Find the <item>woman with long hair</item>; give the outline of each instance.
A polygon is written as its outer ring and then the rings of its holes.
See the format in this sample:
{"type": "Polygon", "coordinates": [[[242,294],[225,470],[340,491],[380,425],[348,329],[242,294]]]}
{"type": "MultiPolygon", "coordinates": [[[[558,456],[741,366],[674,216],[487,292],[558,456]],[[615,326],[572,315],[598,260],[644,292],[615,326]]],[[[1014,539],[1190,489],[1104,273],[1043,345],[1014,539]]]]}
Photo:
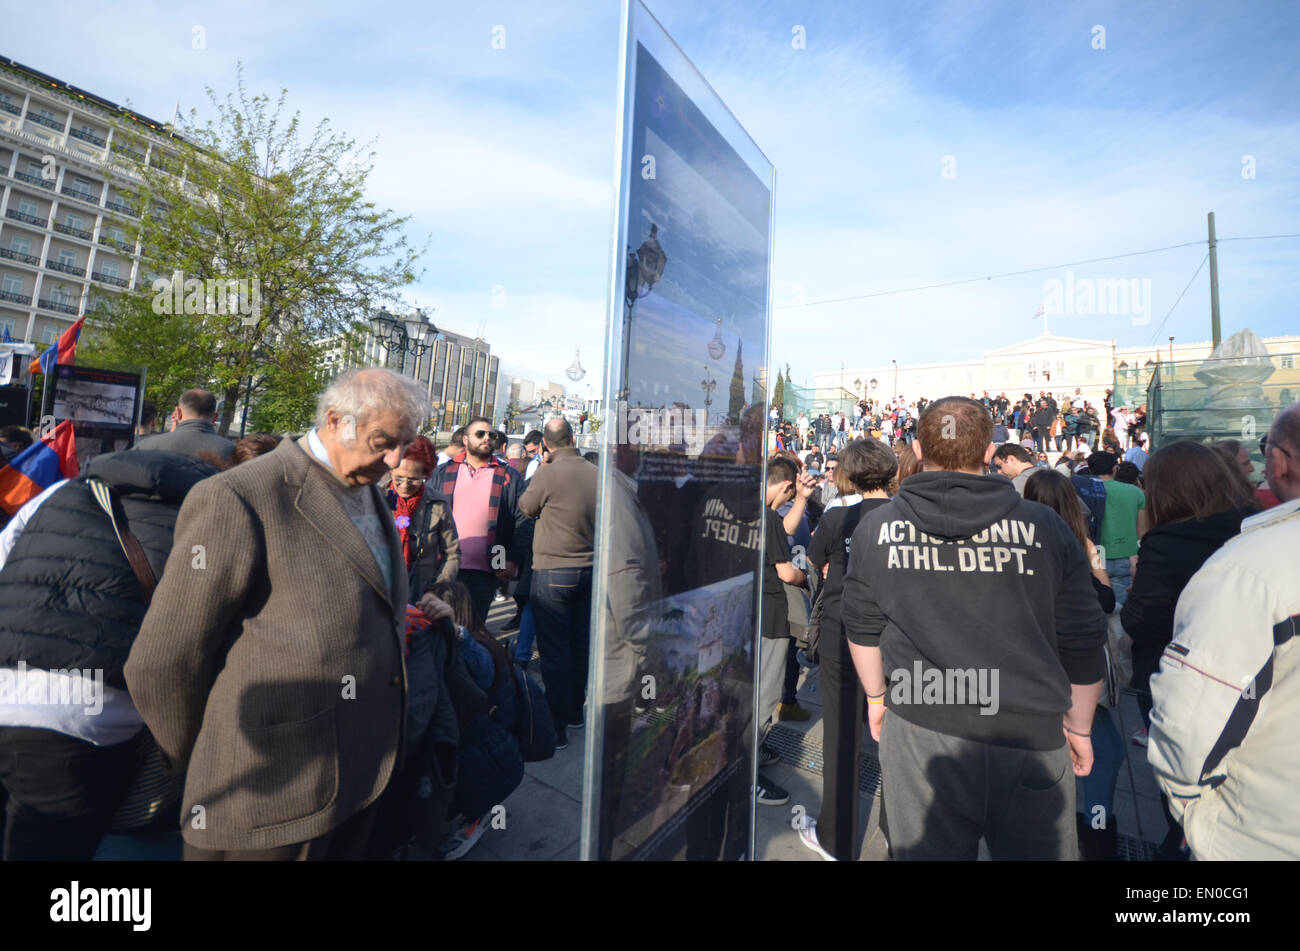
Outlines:
{"type": "MultiPolygon", "coordinates": [[[[863,690],[851,657],[840,614],[840,602],[848,556],[848,544],[861,518],[873,509],[890,501],[887,491],[897,472],[898,461],[892,451],[875,439],[850,442],[840,453],[834,479],[841,495],[827,506],[808,549],[809,560],[825,581],[818,597],[822,606],[819,643],[824,729],[824,776],[822,806],[818,819],[808,818],[799,835],[803,843],[826,859],[851,860],[856,857],[858,806],[858,764],[863,722],[863,690]]],[[[902,451],[916,460],[910,445],[902,451]]]]}
{"type": "MultiPolygon", "coordinates": [[[[1094,759],[1092,771],[1082,780],[1083,796],[1076,814],[1081,857],[1087,860],[1117,860],[1117,828],[1114,819],[1114,794],[1121,766],[1125,762],[1123,739],[1106,706],[1099,703],[1094,713],[1092,732],[1094,759]],[[1094,828],[1093,819],[1098,816],[1103,818],[1103,828],[1094,828]]],[[[1104,560],[1089,535],[1087,510],[1070,479],[1054,470],[1040,468],[1031,474],[1025,484],[1024,496],[1027,501],[1039,502],[1051,508],[1063,519],[1087,554],[1093,586],[1103,610],[1108,615],[1114,611],[1116,602],[1104,560]]],[[[1108,699],[1109,690],[1103,690],[1103,698],[1108,699]]]]}
{"type": "MultiPolygon", "coordinates": [[[[1196,571],[1229,539],[1239,533],[1241,521],[1259,509],[1239,470],[1235,472],[1221,453],[1194,441],[1177,441],[1151,454],[1143,469],[1148,529],[1140,542],[1137,569],[1121,618],[1125,633],[1133,640],[1133,683],[1145,727],[1149,727],[1152,703],[1149,681],[1173,635],[1174,615],[1179,596],[1196,571]]],[[[1160,850],[1167,857],[1177,857],[1181,831],[1165,809],[1170,831],[1160,850]]],[[[1134,740],[1145,746],[1145,731],[1134,740]]]]}

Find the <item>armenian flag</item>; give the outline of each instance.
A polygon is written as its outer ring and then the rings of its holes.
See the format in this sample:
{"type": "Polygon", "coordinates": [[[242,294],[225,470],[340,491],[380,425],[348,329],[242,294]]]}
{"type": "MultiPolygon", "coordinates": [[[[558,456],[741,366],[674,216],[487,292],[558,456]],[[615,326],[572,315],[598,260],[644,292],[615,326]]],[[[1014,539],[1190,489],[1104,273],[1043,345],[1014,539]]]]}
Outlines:
{"type": "Polygon", "coordinates": [[[33,444],[13,458],[8,465],[0,469],[0,507],[11,517],[27,502],[61,479],[76,477],[79,472],[72,421],[66,420],[57,425],[47,438],[33,444]]]}
{"type": "Polygon", "coordinates": [[[56,344],[52,345],[38,358],[32,360],[28,370],[31,375],[39,371],[46,374],[52,373],[53,364],[71,365],[75,364],[75,350],[85,318],[84,314],[60,336],[56,344]]]}

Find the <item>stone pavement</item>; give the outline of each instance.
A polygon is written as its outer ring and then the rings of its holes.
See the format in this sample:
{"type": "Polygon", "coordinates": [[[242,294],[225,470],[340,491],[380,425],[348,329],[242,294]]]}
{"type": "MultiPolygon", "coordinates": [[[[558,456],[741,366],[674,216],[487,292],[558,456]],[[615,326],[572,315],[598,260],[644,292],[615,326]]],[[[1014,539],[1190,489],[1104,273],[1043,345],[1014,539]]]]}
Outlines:
{"type": "MultiPolygon", "coordinates": [[[[570,746],[548,761],[527,764],[525,779],[506,801],[505,829],[488,829],[473,851],[463,860],[574,860],[578,859],[585,731],[569,731],[570,746]]],[[[769,735],[769,743],[781,754],[781,762],[763,771],[790,792],[790,802],[782,806],[757,806],[756,859],[765,860],[821,861],[820,857],[802,845],[793,824],[797,805],[814,818],[820,808],[822,785],[822,725],[818,675],[816,670],[804,673],[799,692],[799,704],[813,714],[806,722],[777,724],[769,735]]],[[[1126,693],[1115,715],[1128,755],[1118,781],[1115,805],[1121,859],[1148,861],[1165,832],[1157,785],[1143,750],[1130,742],[1130,735],[1142,725],[1133,694],[1126,693]]],[[[860,770],[862,850],[859,857],[864,860],[888,860],[882,835],[878,835],[879,765],[875,743],[866,730],[860,770]]],[[[491,631],[513,642],[513,635],[498,634],[501,626],[513,615],[514,603],[495,603],[488,619],[491,631]]],[[[535,660],[529,674],[537,676],[535,660]]]]}

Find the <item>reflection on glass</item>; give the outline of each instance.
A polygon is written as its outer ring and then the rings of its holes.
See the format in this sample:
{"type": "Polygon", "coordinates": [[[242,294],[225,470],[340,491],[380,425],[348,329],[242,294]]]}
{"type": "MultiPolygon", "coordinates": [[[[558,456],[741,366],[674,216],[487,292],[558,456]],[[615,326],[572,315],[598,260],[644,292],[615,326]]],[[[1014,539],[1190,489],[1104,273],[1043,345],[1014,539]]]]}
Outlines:
{"type": "Polygon", "coordinates": [[[763,502],[761,481],[766,369],[758,365],[766,351],[771,191],[649,51],[637,42],[624,236],[623,323],[608,391],[620,396],[607,425],[608,471],[601,500],[601,559],[605,607],[599,661],[604,667],[594,856],[603,859],[737,859],[746,855],[752,809],[753,696],[763,502]],[[654,156],[655,176],[639,175],[645,155],[654,156]],[[735,337],[735,361],[719,364],[735,337]],[[757,355],[747,370],[744,353],[757,355]]]}

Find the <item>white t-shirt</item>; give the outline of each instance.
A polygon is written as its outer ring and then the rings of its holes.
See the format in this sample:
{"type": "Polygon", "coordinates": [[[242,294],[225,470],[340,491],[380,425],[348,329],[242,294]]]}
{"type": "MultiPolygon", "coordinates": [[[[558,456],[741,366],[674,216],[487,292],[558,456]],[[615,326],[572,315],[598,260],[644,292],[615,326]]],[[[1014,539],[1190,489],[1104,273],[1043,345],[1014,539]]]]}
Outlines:
{"type": "MultiPolygon", "coordinates": [[[[53,671],[29,667],[21,661],[16,667],[0,667],[0,726],[47,729],[100,746],[109,746],[127,741],[138,733],[144,724],[125,690],[103,685],[103,671],[73,669],[53,671]]],[[[0,534],[0,570],[4,566],[16,542],[41,504],[67,483],[66,479],[57,482],[23,505],[0,534]]]]}

